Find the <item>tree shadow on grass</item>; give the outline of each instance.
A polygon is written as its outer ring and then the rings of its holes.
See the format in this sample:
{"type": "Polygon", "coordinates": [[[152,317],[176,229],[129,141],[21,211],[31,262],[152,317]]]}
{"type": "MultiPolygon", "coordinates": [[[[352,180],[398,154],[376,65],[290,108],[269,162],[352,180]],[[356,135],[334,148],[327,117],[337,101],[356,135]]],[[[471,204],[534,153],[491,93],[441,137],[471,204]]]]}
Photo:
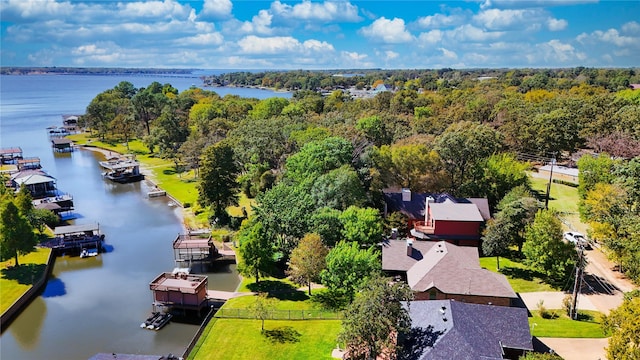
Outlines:
{"type": "Polygon", "coordinates": [[[28,285],[32,285],[42,277],[46,268],[46,264],[23,264],[19,266],[14,266],[10,268],[6,268],[1,270],[2,274],[5,279],[17,281],[19,284],[28,285]]]}
{"type": "Polygon", "coordinates": [[[271,280],[263,280],[258,283],[247,284],[247,288],[253,292],[263,292],[268,293],[268,296],[281,300],[298,301],[303,301],[309,299],[309,296],[304,291],[300,291],[290,284],[281,281],[271,280]]]}
{"type": "Polygon", "coordinates": [[[500,268],[500,272],[506,276],[514,278],[532,281],[536,278],[544,279],[545,275],[537,271],[533,270],[516,267],[505,266],[500,268]]]}
{"type": "Polygon", "coordinates": [[[290,326],[285,326],[281,327],[277,327],[272,330],[264,330],[263,335],[273,343],[295,343],[300,341],[301,334],[290,326]]]}

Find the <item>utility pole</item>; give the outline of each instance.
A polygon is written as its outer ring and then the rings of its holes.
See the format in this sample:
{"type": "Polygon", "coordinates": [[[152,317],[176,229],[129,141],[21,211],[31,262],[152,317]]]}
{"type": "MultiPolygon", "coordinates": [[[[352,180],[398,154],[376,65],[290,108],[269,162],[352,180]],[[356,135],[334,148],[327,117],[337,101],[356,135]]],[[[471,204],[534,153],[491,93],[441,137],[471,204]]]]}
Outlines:
{"type": "Polygon", "coordinates": [[[551,185],[552,181],[553,172],[553,168],[556,161],[555,155],[556,157],[556,152],[553,152],[553,157],[551,160],[551,164],[549,181],[547,186],[547,190],[545,202],[545,210],[549,209],[548,208],[548,205],[550,194],[551,185]]]}
{"type": "Polygon", "coordinates": [[[579,256],[578,261],[576,267],[576,272],[573,293],[572,303],[570,311],[570,318],[577,321],[577,314],[578,316],[577,307],[577,299],[579,294],[582,281],[583,271],[583,262],[584,250],[581,245],[578,252],[579,256]]]}

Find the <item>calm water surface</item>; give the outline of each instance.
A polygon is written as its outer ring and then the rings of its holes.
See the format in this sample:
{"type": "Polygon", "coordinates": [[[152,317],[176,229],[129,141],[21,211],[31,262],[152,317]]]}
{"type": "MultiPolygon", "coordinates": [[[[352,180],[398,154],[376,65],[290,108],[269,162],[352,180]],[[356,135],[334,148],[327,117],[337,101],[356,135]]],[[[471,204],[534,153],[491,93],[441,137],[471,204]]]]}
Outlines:
{"type": "MultiPolygon", "coordinates": [[[[3,360],[18,359],[87,359],[98,352],[166,355],[182,353],[197,330],[198,326],[172,322],[159,332],[140,329],[139,324],[150,314],[152,298],[148,283],[161,272],[173,270],[174,264],[171,243],[182,229],[176,214],[164,198],[149,199],[145,197],[148,187],[146,182],[131,184],[114,184],[103,179],[97,162],[103,158],[99,153],[79,151],[69,154],[54,154],[51,150],[45,128],[52,125],[61,126],[61,114],[82,114],[94,95],[117,85],[121,81],[129,81],[137,87],[148,86],[151,82],[170,83],[180,91],[201,83],[196,77],[162,77],[58,75],[36,76],[0,76],[0,147],[21,146],[25,156],[39,156],[44,169],[57,179],[58,188],[74,196],[76,224],[98,223],[106,238],[108,252],[94,258],[64,257],[57,258],[52,275],[43,294],[35,299],[13,322],[0,338],[0,356],[3,360]]],[[[239,284],[235,266],[226,266],[209,273],[209,288],[232,291],[239,284]]],[[[214,88],[221,95],[231,93],[249,97],[291,96],[253,89],[214,88]]]]}

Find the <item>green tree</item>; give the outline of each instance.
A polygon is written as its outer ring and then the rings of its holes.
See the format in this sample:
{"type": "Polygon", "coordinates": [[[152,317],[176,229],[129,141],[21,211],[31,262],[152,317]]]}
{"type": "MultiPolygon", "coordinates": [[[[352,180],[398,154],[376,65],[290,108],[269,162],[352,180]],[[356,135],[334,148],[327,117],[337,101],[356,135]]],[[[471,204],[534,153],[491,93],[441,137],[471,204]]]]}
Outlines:
{"type": "Polygon", "coordinates": [[[510,227],[508,222],[501,218],[495,218],[489,220],[482,236],[482,251],[485,256],[496,256],[497,265],[497,269],[500,269],[499,257],[508,255],[509,252],[510,240],[507,235],[509,231],[513,231],[510,227]]]}
{"type": "Polygon", "coordinates": [[[226,207],[232,205],[237,205],[237,196],[239,189],[236,179],[239,172],[238,166],[234,160],[233,151],[228,145],[219,143],[210,146],[205,150],[202,158],[200,183],[198,185],[199,203],[204,206],[212,205],[214,212],[214,216],[221,217],[226,217],[226,207]]]}
{"type": "Polygon", "coordinates": [[[415,192],[430,191],[437,191],[446,187],[445,178],[441,160],[437,152],[422,144],[397,144],[386,145],[374,149],[372,155],[373,161],[380,174],[385,185],[391,187],[397,187],[408,188],[415,192]]]}
{"type": "Polygon", "coordinates": [[[611,360],[631,360],[640,358],[640,297],[635,296],[624,300],[621,306],[611,311],[610,314],[603,318],[603,328],[607,333],[611,334],[607,349],[607,358],[611,360]]]}
{"type": "Polygon", "coordinates": [[[302,182],[306,179],[324,174],[329,171],[351,163],[353,151],[353,147],[349,141],[339,137],[333,137],[318,141],[311,142],[304,145],[300,151],[290,156],[286,162],[286,176],[291,179],[297,182],[302,182]]]}
{"type": "Polygon", "coordinates": [[[273,97],[259,101],[255,106],[249,113],[250,116],[255,119],[266,119],[280,115],[284,108],[289,104],[289,100],[285,98],[279,97],[273,97]]]}
{"type": "Polygon", "coordinates": [[[344,165],[341,167],[330,171],[319,176],[314,182],[314,190],[312,195],[318,207],[325,206],[341,210],[344,210],[350,206],[359,206],[364,204],[367,199],[363,185],[356,171],[350,165],[344,165]]]}
{"type": "Polygon", "coordinates": [[[273,270],[274,262],[274,248],[267,233],[261,223],[256,221],[246,221],[241,228],[238,236],[240,244],[239,250],[241,261],[238,266],[238,271],[243,275],[256,278],[256,283],[259,283],[260,276],[269,274],[273,270]]]}
{"type": "Polygon", "coordinates": [[[340,220],[341,211],[333,208],[323,207],[314,212],[311,217],[311,232],[319,234],[325,246],[332,247],[336,245],[342,238],[343,226],[340,220]]]}
{"type": "Polygon", "coordinates": [[[565,243],[562,239],[563,237],[562,226],[554,211],[550,210],[539,210],[536,215],[533,223],[526,228],[525,237],[525,241],[522,251],[526,258],[526,263],[534,269],[546,275],[549,279],[557,284],[563,282],[570,273],[576,264],[576,253],[575,246],[570,243],[565,243]]]}
{"type": "Polygon", "coordinates": [[[580,174],[578,181],[579,182],[578,191],[581,199],[585,198],[588,191],[592,190],[597,183],[603,183],[610,184],[613,182],[614,178],[613,172],[615,163],[608,154],[602,153],[595,157],[589,155],[581,156],[577,163],[580,174]]]}
{"type": "Polygon", "coordinates": [[[345,311],[340,334],[338,340],[346,344],[347,354],[348,359],[364,358],[369,359],[377,359],[379,354],[387,354],[391,358],[395,358],[396,353],[400,346],[396,340],[398,333],[408,332],[411,327],[411,320],[407,308],[403,306],[402,302],[407,302],[413,299],[413,293],[406,283],[394,282],[390,279],[376,275],[368,280],[353,302],[345,311]]]}
{"type": "Polygon", "coordinates": [[[321,272],[326,266],[326,257],[328,253],[328,249],[323,245],[322,240],[318,234],[306,234],[300,241],[297,247],[291,253],[289,268],[287,272],[294,282],[300,285],[307,285],[309,295],[311,295],[311,283],[319,281],[321,272]]]}
{"type": "Polygon", "coordinates": [[[495,154],[479,162],[479,171],[478,180],[473,182],[469,187],[472,195],[486,197],[491,209],[495,208],[498,202],[512,189],[518,186],[529,186],[529,177],[526,171],[529,167],[528,163],[519,162],[513,155],[506,153],[495,154]]]}
{"type": "Polygon", "coordinates": [[[361,208],[354,206],[349,206],[339,217],[343,226],[343,238],[349,242],[355,242],[361,245],[374,245],[378,243],[382,240],[383,229],[382,220],[379,211],[373,208],[361,208]]]}
{"type": "Polygon", "coordinates": [[[261,332],[264,332],[264,324],[265,320],[269,318],[272,312],[275,308],[275,299],[269,297],[268,293],[261,293],[257,294],[255,301],[249,307],[249,311],[254,317],[256,319],[261,321],[261,332]]]}
{"type": "Polygon", "coordinates": [[[26,217],[20,214],[19,210],[12,201],[7,201],[0,206],[0,253],[4,259],[14,256],[15,260],[15,266],[19,266],[19,255],[25,255],[34,250],[37,240],[33,233],[33,229],[26,217]]]}
{"type": "Polygon", "coordinates": [[[359,243],[340,241],[334,248],[330,250],[326,258],[327,268],[321,272],[321,282],[332,292],[342,294],[352,300],[355,292],[366,280],[373,273],[379,273],[381,268],[378,251],[373,247],[366,249],[361,249],[359,243]]]}
{"type": "Polygon", "coordinates": [[[436,149],[444,164],[444,169],[448,173],[450,182],[450,191],[458,194],[460,186],[469,180],[469,174],[473,168],[477,165],[480,160],[484,159],[497,152],[502,148],[502,135],[486,125],[467,122],[452,123],[444,133],[437,138],[436,143],[436,149]]]}

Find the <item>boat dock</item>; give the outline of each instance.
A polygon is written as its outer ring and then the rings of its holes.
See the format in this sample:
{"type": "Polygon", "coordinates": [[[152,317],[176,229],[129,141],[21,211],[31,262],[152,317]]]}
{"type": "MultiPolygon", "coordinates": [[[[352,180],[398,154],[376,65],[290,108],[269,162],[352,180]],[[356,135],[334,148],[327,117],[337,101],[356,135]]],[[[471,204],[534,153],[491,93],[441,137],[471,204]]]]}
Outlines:
{"type": "Polygon", "coordinates": [[[73,252],[80,254],[86,249],[95,249],[98,253],[104,250],[103,244],[104,240],[104,234],[100,234],[98,224],[85,224],[81,225],[74,225],[55,227],[54,232],[55,238],[51,239],[41,245],[51,248],[58,253],[73,252]]]}
{"type": "Polygon", "coordinates": [[[100,161],[99,163],[102,168],[106,170],[103,174],[104,177],[114,182],[123,183],[135,182],[143,180],[144,176],[140,171],[140,163],[135,160],[135,156],[131,154],[121,157],[117,157],[108,159],[105,161],[100,161]]]}

